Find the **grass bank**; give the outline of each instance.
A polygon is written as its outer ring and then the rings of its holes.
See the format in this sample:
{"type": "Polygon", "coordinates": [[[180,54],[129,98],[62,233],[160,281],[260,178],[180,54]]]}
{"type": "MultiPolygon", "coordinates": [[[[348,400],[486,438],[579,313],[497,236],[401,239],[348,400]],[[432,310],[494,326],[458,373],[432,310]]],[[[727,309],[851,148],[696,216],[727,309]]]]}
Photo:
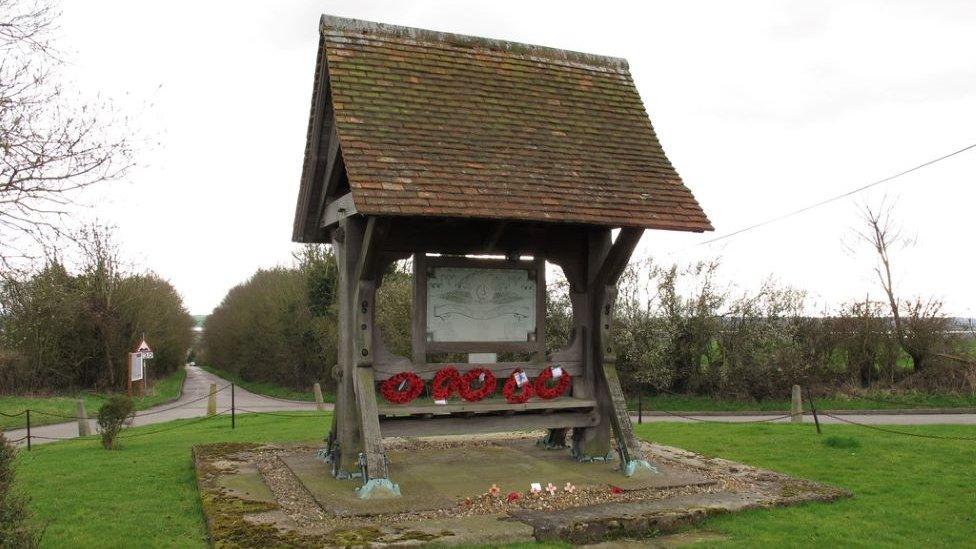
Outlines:
{"type": "MultiPolygon", "coordinates": [[[[948,395],[921,393],[890,394],[869,394],[862,398],[840,395],[816,398],[815,403],[818,409],[829,410],[907,409],[916,408],[976,408],[976,395],[948,395]]],[[[648,411],[658,410],[667,411],[774,411],[788,413],[790,406],[790,399],[753,401],[735,400],[693,395],[663,395],[643,398],[643,410],[648,411]]],[[[637,398],[629,400],[629,405],[632,410],[637,410],[637,398]]],[[[805,409],[809,409],[809,402],[804,402],[805,409]]]]}
{"type": "MultiPolygon", "coordinates": [[[[206,365],[198,365],[203,369],[253,393],[282,399],[314,402],[314,395],[311,387],[306,391],[297,391],[293,389],[272,383],[264,382],[249,381],[242,378],[238,375],[211,367],[206,365]]],[[[334,395],[325,392],[322,399],[326,402],[334,403],[334,395]]]]}
{"type": "MultiPolygon", "coordinates": [[[[98,410],[110,394],[84,391],[68,395],[40,396],[14,396],[0,395],[0,412],[7,414],[17,414],[27,409],[32,409],[31,426],[37,426],[70,421],[58,416],[76,416],[76,400],[83,400],[89,417],[95,417],[98,410]]],[[[185,369],[181,368],[177,371],[152,383],[150,396],[134,398],[134,402],[137,410],[142,410],[178,399],[186,373],[185,369]]],[[[17,429],[26,427],[26,418],[22,415],[10,418],[0,414],[0,429],[17,429]]]]}
{"type": "MultiPolygon", "coordinates": [[[[809,504],[798,507],[751,512],[711,519],[699,528],[723,533],[729,539],[712,544],[743,547],[786,546],[836,547],[841,546],[968,546],[976,534],[976,516],[972,511],[976,496],[976,443],[918,438],[882,433],[853,426],[827,425],[821,438],[810,425],[645,424],[637,427],[639,435],[650,440],[749,463],[837,485],[854,491],[855,498],[832,504],[809,504]],[[838,437],[831,446],[824,443],[831,436],[838,437]]],[[[215,442],[319,442],[328,424],[329,414],[311,413],[306,417],[278,417],[244,414],[237,417],[237,430],[230,430],[229,418],[222,416],[202,421],[188,420],[131,429],[121,451],[105,451],[91,438],[40,446],[19,454],[19,486],[33,497],[32,509],[48,524],[43,543],[44,547],[89,547],[126,546],[138,539],[141,546],[205,547],[205,531],[190,458],[190,448],[195,444],[215,442]]],[[[946,436],[976,436],[976,428],[969,426],[920,426],[898,428],[918,434],[946,436]]]]}

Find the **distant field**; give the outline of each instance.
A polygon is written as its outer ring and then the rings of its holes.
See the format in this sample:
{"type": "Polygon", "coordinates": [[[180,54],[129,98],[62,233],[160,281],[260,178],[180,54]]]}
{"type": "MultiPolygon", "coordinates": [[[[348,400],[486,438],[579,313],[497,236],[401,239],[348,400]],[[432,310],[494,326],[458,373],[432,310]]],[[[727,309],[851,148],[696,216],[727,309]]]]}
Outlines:
{"type": "MultiPolygon", "coordinates": [[[[0,412],[7,414],[17,414],[26,409],[31,409],[31,426],[37,426],[72,421],[59,416],[68,416],[72,417],[76,415],[76,400],[80,399],[84,401],[88,416],[94,418],[98,410],[109,395],[102,393],[80,392],[72,395],[40,396],[0,396],[0,412]]],[[[177,399],[179,396],[186,373],[181,367],[177,372],[154,382],[151,396],[133,399],[137,410],[142,410],[177,399]]],[[[8,417],[0,414],[0,429],[6,430],[24,428],[26,424],[26,416],[8,417]]]]}
{"type": "MultiPolygon", "coordinates": [[[[304,401],[314,401],[314,394],[311,387],[306,391],[299,391],[271,383],[265,382],[259,382],[244,380],[238,375],[227,372],[205,365],[199,365],[203,369],[253,393],[282,399],[304,401]]],[[[334,395],[325,393],[324,392],[323,397],[324,402],[334,402],[334,395]]]]}

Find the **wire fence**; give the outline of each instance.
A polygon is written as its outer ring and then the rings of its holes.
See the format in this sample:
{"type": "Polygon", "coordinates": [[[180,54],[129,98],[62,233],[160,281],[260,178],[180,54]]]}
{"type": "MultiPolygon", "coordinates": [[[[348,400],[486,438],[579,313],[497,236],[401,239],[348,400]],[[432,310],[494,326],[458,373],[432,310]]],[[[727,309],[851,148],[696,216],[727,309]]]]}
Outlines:
{"type": "Polygon", "coordinates": [[[915,433],[896,429],[858,422],[831,414],[828,412],[821,412],[822,415],[829,417],[841,422],[852,425],[887,433],[927,439],[942,440],[963,441],[976,442],[976,437],[949,436],[937,435],[922,433],[915,433]]]}
{"type": "MultiPolygon", "coordinates": [[[[275,405],[248,404],[247,408],[236,406],[235,383],[228,384],[210,391],[204,396],[161,409],[134,414],[133,419],[185,408],[204,400],[209,400],[213,407],[209,406],[207,415],[176,423],[168,424],[155,429],[121,434],[120,439],[140,438],[179,429],[207,422],[219,417],[231,417],[231,429],[236,429],[236,420],[239,413],[288,419],[293,418],[309,419],[317,416],[295,412],[291,410],[266,411],[258,408],[281,408],[275,405]],[[216,395],[227,390],[231,393],[231,406],[216,412],[216,395]]],[[[804,404],[797,414],[790,413],[757,419],[707,419],[692,412],[676,412],[662,409],[655,412],[699,423],[714,424],[766,424],[792,419],[796,416],[812,415],[819,435],[821,431],[820,416],[827,417],[838,422],[889,434],[937,440],[976,442],[976,437],[941,435],[914,432],[855,421],[844,417],[831,410],[817,410],[816,404],[811,395],[807,395],[804,404]]],[[[31,433],[31,415],[36,414],[68,420],[90,420],[90,418],[40,410],[27,409],[16,413],[0,413],[4,417],[12,418],[24,416],[26,421],[26,435],[6,441],[13,444],[25,443],[29,451],[32,441],[55,441],[70,440],[78,437],[31,433]]],[[[289,405],[317,404],[260,396],[280,401],[289,405]]],[[[909,404],[903,401],[866,398],[889,404],[909,404]]],[[[642,406],[638,405],[638,422],[642,422],[642,406]]],[[[310,409],[312,413],[318,410],[310,409]]]]}
{"type": "MultiPolygon", "coordinates": [[[[232,429],[236,428],[236,421],[238,412],[289,418],[305,418],[314,417],[307,414],[274,413],[251,408],[280,408],[279,405],[250,404],[247,410],[236,405],[235,384],[229,383],[221,387],[210,391],[205,395],[168,407],[132,414],[131,420],[187,408],[204,400],[209,400],[207,415],[187,421],[152,430],[123,434],[118,437],[124,439],[148,436],[201,423],[222,416],[230,416],[232,429]],[[216,412],[216,398],[218,394],[229,389],[231,394],[231,406],[221,411],[216,412]],[[214,409],[211,414],[211,405],[214,409]]],[[[6,442],[13,444],[25,443],[28,451],[32,450],[32,441],[56,441],[69,440],[83,436],[54,436],[50,434],[40,434],[31,431],[49,426],[49,422],[39,425],[32,423],[31,416],[43,416],[79,422],[79,433],[81,433],[81,423],[92,421],[92,417],[66,414],[44,410],[26,409],[15,413],[0,412],[2,416],[7,418],[24,417],[26,434],[16,439],[11,439],[6,442]]],[[[261,395],[261,397],[293,405],[304,405],[317,406],[316,402],[290,401],[261,395]]]]}

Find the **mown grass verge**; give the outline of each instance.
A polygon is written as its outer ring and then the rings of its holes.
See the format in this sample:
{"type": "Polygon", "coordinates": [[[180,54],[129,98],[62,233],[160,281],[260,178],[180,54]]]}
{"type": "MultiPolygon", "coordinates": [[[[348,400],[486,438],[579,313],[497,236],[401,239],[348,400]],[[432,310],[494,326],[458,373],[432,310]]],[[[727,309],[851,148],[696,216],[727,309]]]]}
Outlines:
{"type": "MultiPolygon", "coordinates": [[[[748,547],[783,546],[835,547],[840,546],[968,546],[976,534],[976,516],[971,512],[976,498],[976,442],[925,439],[878,432],[848,425],[824,425],[825,434],[819,438],[811,425],[657,424],[637,426],[638,434],[650,440],[756,465],[853,490],[855,498],[830,504],[809,504],[791,508],[756,511],[711,519],[698,528],[725,533],[729,539],[708,544],[748,547]],[[829,435],[856,440],[859,445],[822,443],[829,435]]],[[[329,425],[329,414],[291,412],[286,416],[240,414],[234,431],[225,415],[206,420],[187,420],[129,429],[119,451],[105,451],[91,438],[40,446],[18,455],[19,486],[33,497],[32,508],[48,526],[42,544],[47,547],[88,547],[129,546],[137,539],[140,546],[205,547],[205,528],[190,455],[192,445],[219,442],[301,442],[318,445],[329,425]]],[[[901,426],[899,430],[939,436],[976,436],[976,426],[901,426]]]]}
{"type": "MultiPolygon", "coordinates": [[[[76,417],[76,400],[83,399],[89,417],[96,417],[98,410],[108,397],[110,393],[97,393],[85,391],[69,395],[31,396],[0,395],[0,412],[7,414],[16,414],[27,409],[32,409],[31,426],[38,426],[71,421],[58,416],[76,417]]],[[[186,374],[185,369],[181,368],[176,372],[154,381],[149,396],[133,398],[137,410],[142,410],[175,400],[179,397],[186,374]]],[[[0,415],[0,429],[8,430],[24,428],[26,424],[26,416],[8,417],[0,415]]]]}
{"type": "MultiPolygon", "coordinates": [[[[893,434],[850,425],[824,425],[821,437],[810,424],[792,425],[673,424],[660,423],[635,426],[642,438],[830,484],[852,490],[854,498],[828,504],[812,503],[794,507],[754,511],[711,519],[696,529],[721,532],[729,537],[724,541],[707,543],[703,546],[762,547],[802,546],[807,547],[970,547],[976,534],[976,466],[976,441],[940,440],[893,434]]],[[[922,435],[976,437],[975,426],[928,425],[924,426],[899,426],[895,429],[922,435]]]]}
{"type": "MultiPolygon", "coordinates": [[[[311,387],[306,391],[299,391],[272,383],[251,381],[243,379],[239,375],[217,369],[207,365],[198,365],[203,369],[253,393],[282,399],[314,402],[314,395],[311,387]]],[[[323,393],[323,401],[333,403],[334,401],[334,395],[327,393],[323,393]]]]}
{"type": "MultiPolygon", "coordinates": [[[[816,398],[815,403],[818,409],[827,410],[853,410],[935,408],[976,408],[976,395],[947,395],[912,392],[903,394],[891,395],[876,392],[862,397],[851,397],[843,395],[816,398]]],[[[753,401],[728,399],[691,395],[662,395],[643,398],[643,411],[733,411],[737,412],[756,411],[772,411],[788,413],[790,408],[790,399],[753,401]]],[[[637,410],[637,398],[629,400],[630,410],[637,410]]],[[[809,410],[809,402],[805,400],[804,407],[809,410]]]]}

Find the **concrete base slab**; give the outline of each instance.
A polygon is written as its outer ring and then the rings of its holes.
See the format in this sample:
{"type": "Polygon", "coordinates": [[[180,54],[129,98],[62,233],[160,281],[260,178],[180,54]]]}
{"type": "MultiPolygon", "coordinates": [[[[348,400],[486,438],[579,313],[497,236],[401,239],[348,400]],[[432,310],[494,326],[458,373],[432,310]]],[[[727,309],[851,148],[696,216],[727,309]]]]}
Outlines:
{"type": "Polygon", "coordinates": [[[364,516],[394,513],[427,511],[454,507],[458,501],[482,496],[492,484],[498,485],[507,494],[512,491],[527,492],[534,481],[544,486],[551,482],[561,490],[569,482],[581,490],[594,489],[603,491],[614,485],[626,491],[712,485],[716,482],[693,472],[662,464],[659,475],[645,470],[628,478],[622,474],[616,462],[579,463],[572,458],[568,449],[564,451],[545,450],[530,439],[500,439],[488,444],[473,445],[454,442],[409,444],[388,449],[390,479],[399,485],[402,497],[377,500],[362,500],[355,491],[359,481],[337,480],[329,474],[329,466],[314,457],[314,453],[305,452],[282,455],[281,459],[320,505],[337,516],[364,516]]]}
{"type": "Polygon", "coordinates": [[[326,465],[315,459],[315,448],[219,445],[194,448],[201,497],[214,544],[226,539],[241,547],[277,545],[301,546],[486,545],[538,540],[560,540],[578,544],[667,533],[715,514],[815,500],[826,501],[850,495],[843,490],[724,460],[705,457],[674,448],[645,444],[645,456],[660,470],[656,475],[645,469],[626,478],[616,462],[578,463],[565,451],[547,450],[536,445],[536,437],[496,437],[391,441],[387,446],[391,480],[399,485],[403,497],[365,500],[357,496],[361,480],[335,480],[326,465]],[[530,483],[555,486],[552,492],[530,493],[530,483]],[[492,485],[499,487],[497,493],[488,493],[492,485]]]}

